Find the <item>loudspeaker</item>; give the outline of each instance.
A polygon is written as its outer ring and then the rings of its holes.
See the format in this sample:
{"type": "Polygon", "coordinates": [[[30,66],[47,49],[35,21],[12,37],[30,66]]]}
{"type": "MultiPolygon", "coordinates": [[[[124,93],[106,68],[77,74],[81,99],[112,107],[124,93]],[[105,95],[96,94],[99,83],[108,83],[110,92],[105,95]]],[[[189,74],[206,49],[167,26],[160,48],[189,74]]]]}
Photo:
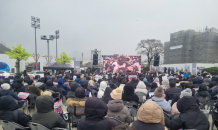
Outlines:
{"type": "Polygon", "coordinates": [[[98,65],[98,54],[96,53],[97,54],[93,54],[93,65],[98,65]]]}
{"type": "Polygon", "coordinates": [[[154,61],[153,66],[159,66],[159,63],[160,57],[157,53],[154,57],[154,61]]]}

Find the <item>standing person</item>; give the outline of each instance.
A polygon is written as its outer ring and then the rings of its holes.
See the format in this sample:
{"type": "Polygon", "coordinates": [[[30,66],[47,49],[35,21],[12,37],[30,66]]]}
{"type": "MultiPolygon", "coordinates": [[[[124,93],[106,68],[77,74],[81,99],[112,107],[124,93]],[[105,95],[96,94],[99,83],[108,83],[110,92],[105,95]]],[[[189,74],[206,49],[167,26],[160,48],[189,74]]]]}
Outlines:
{"type": "Polygon", "coordinates": [[[171,73],[173,77],[174,75],[174,68],[172,68],[171,73]]]}
{"type": "Polygon", "coordinates": [[[50,75],[50,74],[48,70],[46,69],[45,68],[44,77],[46,77],[50,75]]]}
{"type": "Polygon", "coordinates": [[[27,75],[27,73],[25,69],[23,72],[23,76],[26,77],[27,75]]]}
{"type": "Polygon", "coordinates": [[[170,67],[168,67],[168,75],[170,75],[170,67]]]}
{"type": "Polygon", "coordinates": [[[164,73],[166,73],[167,69],[167,67],[164,67],[164,73]]]}

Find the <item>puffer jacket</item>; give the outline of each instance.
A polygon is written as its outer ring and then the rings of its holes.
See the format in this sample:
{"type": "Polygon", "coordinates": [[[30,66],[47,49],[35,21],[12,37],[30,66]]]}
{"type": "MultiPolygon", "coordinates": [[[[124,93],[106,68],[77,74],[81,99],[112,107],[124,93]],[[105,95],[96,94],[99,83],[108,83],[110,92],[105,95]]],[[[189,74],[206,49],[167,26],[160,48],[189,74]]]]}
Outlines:
{"type": "Polygon", "coordinates": [[[204,81],[203,81],[202,77],[196,77],[198,78],[194,79],[193,84],[194,84],[194,88],[198,88],[204,81]]]}
{"type": "Polygon", "coordinates": [[[45,91],[45,90],[47,86],[45,83],[41,82],[36,82],[35,85],[37,87],[43,91],[45,91]]]}
{"type": "Polygon", "coordinates": [[[134,87],[130,84],[132,83],[129,83],[125,85],[124,88],[124,93],[122,95],[122,100],[127,101],[134,101],[138,103],[139,103],[139,98],[134,92],[134,87]]]}
{"type": "Polygon", "coordinates": [[[10,96],[19,101],[23,99],[19,97],[14,93],[14,92],[10,90],[6,90],[2,89],[0,92],[0,95],[3,96],[10,96]]]}
{"type": "Polygon", "coordinates": [[[23,111],[18,110],[18,105],[15,101],[11,96],[4,96],[0,97],[0,120],[5,120],[9,121],[14,122],[23,126],[26,127],[28,126],[28,122],[31,122],[31,117],[22,112],[23,111]]]}
{"type": "Polygon", "coordinates": [[[19,93],[20,92],[25,92],[26,85],[25,87],[24,84],[20,83],[15,83],[14,86],[14,91],[19,93]]]}
{"type": "Polygon", "coordinates": [[[141,92],[147,95],[148,92],[145,85],[143,81],[139,81],[136,87],[135,92],[141,92]]]}
{"type": "Polygon", "coordinates": [[[64,85],[64,80],[61,78],[58,79],[58,83],[57,87],[58,89],[62,89],[62,93],[63,95],[67,95],[67,94],[70,89],[65,83],[64,85]]]}
{"type": "Polygon", "coordinates": [[[168,128],[170,128],[170,130],[177,130],[182,128],[183,129],[190,129],[205,130],[209,130],[210,125],[208,120],[204,113],[201,112],[196,102],[196,100],[194,97],[190,96],[186,96],[182,98],[177,102],[177,107],[180,113],[181,113],[179,117],[175,118],[174,120],[170,120],[166,115],[165,119],[165,123],[168,128]]]}
{"type": "Polygon", "coordinates": [[[137,120],[132,123],[132,127],[138,130],[165,130],[164,124],[165,126],[163,110],[162,109],[157,103],[152,101],[147,101],[149,102],[144,103],[139,109],[136,116],[137,120]]]}
{"type": "Polygon", "coordinates": [[[204,80],[203,78],[203,83],[201,83],[207,86],[209,86],[209,84],[211,80],[210,78],[205,78],[204,80]]]}
{"type": "Polygon", "coordinates": [[[202,96],[200,97],[206,97],[210,95],[208,92],[209,91],[200,91],[199,93],[199,90],[196,94],[197,98],[198,97],[202,96]]]}
{"type": "Polygon", "coordinates": [[[72,90],[68,92],[66,97],[69,98],[75,98],[75,90],[79,87],[81,86],[77,83],[75,82],[73,82],[70,86],[70,90],[72,90]]]}
{"type": "Polygon", "coordinates": [[[122,100],[120,99],[116,99],[118,100],[110,100],[107,105],[108,107],[107,117],[112,117],[117,119],[121,121],[122,122],[129,123],[131,122],[131,118],[130,113],[127,107],[125,106],[124,105],[122,100]]]}
{"type": "Polygon", "coordinates": [[[147,101],[155,101],[165,112],[170,113],[171,109],[171,106],[169,102],[168,102],[163,98],[152,97],[152,98],[147,101]]]}
{"type": "Polygon", "coordinates": [[[60,115],[59,113],[55,112],[54,111],[54,102],[51,96],[43,95],[42,95],[38,97],[37,96],[36,103],[37,112],[34,113],[32,117],[32,121],[35,123],[41,124],[49,129],[51,129],[55,127],[66,128],[67,126],[67,124],[60,115]]]}
{"type": "Polygon", "coordinates": [[[107,114],[108,108],[106,104],[100,99],[96,97],[90,97],[92,98],[88,98],[85,104],[85,117],[82,117],[79,122],[79,126],[78,126],[80,130],[110,130],[118,124],[114,122],[114,121],[108,118],[105,118],[106,114],[107,114]]]}
{"type": "Polygon", "coordinates": [[[103,80],[100,84],[99,90],[97,96],[98,98],[102,98],[102,97],[104,94],[106,88],[108,87],[106,82],[104,81],[103,80]]]}
{"type": "Polygon", "coordinates": [[[75,99],[69,98],[66,103],[68,107],[68,111],[73,114],[74,114],[74,106],[76,106],[76,115],[79,115],[77,116],[84,114],[85,106],[86,98],[73,98],[75,99]]]}

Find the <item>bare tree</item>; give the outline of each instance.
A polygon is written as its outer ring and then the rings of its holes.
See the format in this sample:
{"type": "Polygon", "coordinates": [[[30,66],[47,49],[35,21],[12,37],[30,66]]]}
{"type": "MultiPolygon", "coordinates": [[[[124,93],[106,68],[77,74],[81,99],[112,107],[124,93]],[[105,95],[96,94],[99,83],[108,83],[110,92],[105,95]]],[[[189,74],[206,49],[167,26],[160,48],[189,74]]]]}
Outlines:
{"type": "Polygon", "coordinates": [[[146,55],[147,57],[149,69],[150,67],[151,61],[152,61],[154,57],[158,54],[159,56],[162,52],[163,54],[163,42],[162,44],[160,40],[150,39],[146,39],[148,40],[141,40],[140,43],[138,43],[136,50],[139,55],[146,55]]]}

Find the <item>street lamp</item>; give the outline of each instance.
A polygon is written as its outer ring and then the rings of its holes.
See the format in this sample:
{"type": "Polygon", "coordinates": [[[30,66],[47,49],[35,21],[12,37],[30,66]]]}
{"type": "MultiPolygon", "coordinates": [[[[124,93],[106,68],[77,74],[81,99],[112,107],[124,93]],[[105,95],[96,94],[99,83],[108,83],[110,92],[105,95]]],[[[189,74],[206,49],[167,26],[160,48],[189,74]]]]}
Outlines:
{"type": "Polygon", "coordinates": [[[47,40],[48,51],[48,67],[50,65],[50,61],[49,50],[49,40],[53,40],[55,37],[54,35],[49,35],[49,38],[47,39],[47,36],[43,35],[41,36],[41,40],[47,40]]]}
{"type": "Polygon", "coordinates": [[[40,29],[40,18],[39,18],[32,16],[31,15],[31,19],[32,23],[31,21],[31,27],[35,28],[35,49],[36,63],[36,71],[38,69],[37,62],[38,58],[37,60],[37,49],[36,36],[36,29],[40,29]]]}
{"type": "Polygon", "coordinates": [[[56,37],[55,36],[56,42],[56,60],[58,56],[57,51],[57,39],[59,39],[59,35],[57,34],[59,34],[59,30],[57,30],[55,31],[56,37]]]}

